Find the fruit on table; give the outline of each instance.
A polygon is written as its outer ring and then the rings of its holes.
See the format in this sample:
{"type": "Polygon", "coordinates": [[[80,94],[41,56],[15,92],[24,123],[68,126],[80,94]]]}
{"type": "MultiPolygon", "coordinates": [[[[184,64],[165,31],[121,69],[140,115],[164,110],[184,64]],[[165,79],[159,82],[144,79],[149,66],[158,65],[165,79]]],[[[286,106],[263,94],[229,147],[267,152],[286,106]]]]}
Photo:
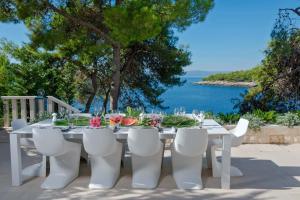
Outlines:
{"type": "Polygon", "coordinates": [[[122,125],[127,126],[131,126],[137,123],[139,121],[135,118],[129,117],[125,118],[123,118],[122,121],[122,125]]]}
{"type": "Polygon", "coordinates": [[[114,116],[110,117],[110,125],[114,125],[119,124],[122,122],[123,117],[121,116],[114,116]]]}

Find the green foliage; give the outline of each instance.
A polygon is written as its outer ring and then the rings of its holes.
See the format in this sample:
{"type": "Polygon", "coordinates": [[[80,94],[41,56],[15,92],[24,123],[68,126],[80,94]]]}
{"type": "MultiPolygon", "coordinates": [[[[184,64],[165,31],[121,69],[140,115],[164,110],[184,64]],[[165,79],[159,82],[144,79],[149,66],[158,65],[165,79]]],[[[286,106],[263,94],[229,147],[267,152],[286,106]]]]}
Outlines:
{"type": "Polygon", "coordinates": [[[176,42],[177,38],[175,38],[173,32],[166,30],[159,37],[142,43],[138,43],[131,46],[127,53],[130,60],[125,66],[127,66],[122,72],[122,87],[120,100],[125,107],[127,106],[136,107],[151,105],[161,107],[162,101],[159,97],[168,88],[176,85],[181,86],[184,82],[181,81],[180,76],[184,74],[183,67],[184,67],[190,64],[190,53],[185,49],[176,47],[176,42]]]}
{"type": "Polygon", "coordinates": [[[139,117],[142,112],[142,110],[138,108],[133,108],[129,106],[126,108],[126,113],[125,111],[126,117],[130,117],[139,118],[139,117]]]}
{"type": "Polygon", "coordinates": [[[149,1],[137,0],[131,1],[124,1],[123,5],[104,10],[104,22],[111,31],[111,34],[114,39],[125,45],[134,42],[142,41],[155,36],[160,33],[161,29],[161,24],[160,17],[156,13],[156,4],[150,4],[149,1]]]}
{"type": "Polygon", "coordinates": [[[163,118],[162,125],[164,127],[177,127],[175,128],[188,127],[197,126],[199,123],[196,121],[187,117],[183,116],[168,115],[163,118]]]}
{"type": "Polygon", "coordinates": [[[279,115],[277,118],[277,123],[280,124],[290,127],[292,127],[296,125],[300,125],[300,118],[298,114],[296,113],[289,112],[287,113],[282,114],[284,115],[279,115]]]}
{"type": "MultiPolygon", "coordinates": [[[[132,0],[112,1],[50,1],[34,0],[30,1],[8,0],[0,3],[0,21],[7,22],[22,22],[29,28],[30,46],[35,51],[41,51],[47,53],[47,60],[54,57],[56,61],[62,62],[62,71],[68,66],[60,81],[66,88],[60,87],[46,93],[55,93],[59,97],[70,99],[74,96],[74,89],[78,87],[77,97],[86,102],[86,112],[96,95],[104,99],[103,107],[105,108],[109,95],[114,103],[121,97],[122,105],[126,106],[131,105],[141,105],[144,100],[148,103],[159,107],[162,102],[159,96],[169,87],[182,84],[179,77],[183,72],[182,68],[190,64],[190,55],[186,50],[178,47],[176,38],[173,34],[174,29],[181,31],[193,23],[197,23],[204,20],[206,15],[213,6],[213,0],[165,1],[132,0]],[[64,84],[68,80],[73,81],[74,75],[76,71],[75,84],[64,84]],[[119,90],[121,95],[115,95],[119,90]],[[121,77],[117,76],[121,72],[121,77]]],[[[29,88],[15,87],[20,91],[31,93],[36,90],[36,85],[44,88],[43,80],[37,84],[31,80],[32,84],[28,84],[29,88]]],[[[25,60],[21,60],[22,66],[25,62],[30,66],[31,64],[38,65],[46,59],[39,56],[35,57],[28,53],[29,57],[33,56],[37,63],[25,60]]],[[[40,67],[34,70],[37,74],[41,71],[47,73],[53,73],[44,68],[40,67]]],[[[48,67],[58,73],[53,68],[56,64],[49,62],[48,67]]],[[[26,80],[17,86],[26,85],[26,80]]],[[[31,78],[26,76],[24,78],[31,78]]]]}
{"type": "Polygon", "coordinates": [[[205,81],[222,81],[241,82],[254,82],[256,81],[261,70],[261,66],[257,66],[249,70],[243,70],[225,73],[219,73],[211,75],[202,79],[205,81]]]}
{"type": "Polygon", "coordinates": [[[246,114],[242,116],[244,118],[248,120],[249,120],[249,128],[253,129],[254,130],[259,130],[261,126],[263,126],[265,123],[262,119],[253,114],[249,113],[246,113],[246,114]]]}
{"type": "Polygon", "coordinates": [[[237,123],[240,118],[240,114],[234,113],[225,113],[227,114],[222,113],[218,113],[217,117],[216,115],[215,117],[216,121],[221,124],[233,124],[237,123]]]}
{"type": "Polygon", "coordinates": [[[4,119],[0,117],[0,127],[1,129],[4,125],[4,119]]]}
{"type": "Polygon", "coordinates": [[[256,110],[252,113],[256,116],[262,120],[267,123],[275,123],[276,121],[276,119],[278,115],[276,112],[277,111],[272,111],[262,112],[264,111],[257,109],[259,110],[256,110]]]}
{"type": "Polygon", "coordinates": [[[48,52],[33,49],[27,45],[20,47],[9,42],[2,41],[0,48],[0,52],[13,59],[15,61],[7,64],[6,63],[6,68],[2,68],[1,73],[6,73],[3,79],[0,80],[0,90],[2,95],[22,95],[26,96],[31,95],[37,95],[37,91],[41,90],[45,91],[45,95],[49,95],[58,97],[70,103],[74,98],[75,93],[74,76],[75,73],[71,66],[63,62],[53,54],[48,52]]]}
{"type": "MultiPolygon", "coordinates": [[[[71,124],[74,126],[89,126],[89,121],[90,119],[86,117],[79,117],[75,119],[61,119],[54,122],[54,125],[57,126],[69,126],[71,124]]],[[[101,124],[102,126],[102,122],[101,120],[101,124]]]]}
{"type": "Polygon", "coordinates": [[[271,34],[272,38],[265,52],[265,57],[262,62],[262,67],[257,80],[258,86],[249,90],[250,91],[243,96],[243,101],[238,104],[239,108],[242,113],[249,112],[256,109],[260,109],[266,111],[271,110],[275,110],[279,112],[285,112],[297,110],[300,106],[300,80],[299,82],[300,72],[299,68],[300,64],[300,31],[298,27],[295,27],[295,23],[290,17],[288,10],[280,10],[278,19],[277,19],[271,34]]]}
{"type": "Polygon", "coordinates": [[[39,114],[31,121],[29,122],[34,123],[36,123],[44,120],[51,119],[52,118],[52,114],[47,112],[42,112],[44,113],[39,114]]]}

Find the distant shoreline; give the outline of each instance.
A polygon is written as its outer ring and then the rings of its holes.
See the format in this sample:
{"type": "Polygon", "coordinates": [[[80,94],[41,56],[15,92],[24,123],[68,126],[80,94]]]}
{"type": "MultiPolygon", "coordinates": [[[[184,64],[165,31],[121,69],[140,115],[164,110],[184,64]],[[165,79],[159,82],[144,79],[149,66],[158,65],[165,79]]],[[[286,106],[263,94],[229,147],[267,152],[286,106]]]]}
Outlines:
{"type": "Polygon", "coordinates": [[[222,81],[198,81],[200,82],[195,82],[192,84],[199,85],[212,85],[223,86],[227,86],[244,87],[254,87],[258,85],[254,82],[238,82],[222,81]]]}

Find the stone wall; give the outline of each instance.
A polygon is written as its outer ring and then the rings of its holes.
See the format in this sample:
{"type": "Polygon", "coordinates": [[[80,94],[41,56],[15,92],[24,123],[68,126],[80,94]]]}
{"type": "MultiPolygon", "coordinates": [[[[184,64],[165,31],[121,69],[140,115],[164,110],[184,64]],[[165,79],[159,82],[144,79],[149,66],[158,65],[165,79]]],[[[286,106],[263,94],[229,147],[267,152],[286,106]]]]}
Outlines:
{"type": "MultiPolygon", "coordinates": [[[[244,143],[251,144],[287,144],[300,143],[300,126],[295,126],[290,128],[286,126],[276,125],[267,125],[262,127],[261,126],[260,130],[255,131],[251,129],[248,129],[247,133],[244,140],[244,143]]],[[[234,125],[229,125],[225,126],[227,129],[231,129],[235,127],[234,125]]]]}

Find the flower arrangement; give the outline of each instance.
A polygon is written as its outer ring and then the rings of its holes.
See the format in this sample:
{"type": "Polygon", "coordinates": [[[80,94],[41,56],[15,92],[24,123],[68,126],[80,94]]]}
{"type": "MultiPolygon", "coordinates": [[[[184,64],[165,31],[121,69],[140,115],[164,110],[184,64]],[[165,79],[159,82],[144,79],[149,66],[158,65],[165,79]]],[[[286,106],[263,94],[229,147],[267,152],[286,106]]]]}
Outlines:
{"type": "Polygon", "coordinates": [[[110,121],[110,125],[117,125],[121,124],[122,120],[123,120],[123,116],[119,115],[115,115],[117,116],[111,116],[109,120],[110,121]]]}
{"type": "Polygon", "coordinates": [[[144,126],[159,127],[161,126],[162,121],[162,117],[158,115],[153,115],[149,116],[143,117],[141,119],[140,125],[144,126]]]}
{"type": "Polygon", "coordinates": [[[101,118],[99,116],[95,116],[97,117],[92,117],[94,118],[90,119],[90,126],[96,128],[96,127],[100,127],[101,125],[101,118]]]}

